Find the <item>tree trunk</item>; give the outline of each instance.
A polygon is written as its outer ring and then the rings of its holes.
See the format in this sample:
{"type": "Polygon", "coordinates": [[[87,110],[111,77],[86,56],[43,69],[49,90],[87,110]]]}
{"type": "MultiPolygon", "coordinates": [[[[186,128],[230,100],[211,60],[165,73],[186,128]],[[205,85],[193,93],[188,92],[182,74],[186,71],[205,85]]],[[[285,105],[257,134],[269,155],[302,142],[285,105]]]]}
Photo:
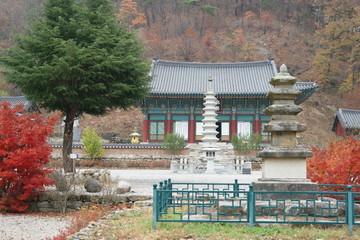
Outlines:
{"type": "Polygon", "coordinates": [[[70,154],[72,153],[73,135],[73,128],[74,120],[76,115],[77,109],[76,107],[72,107],[71,109],[66,112],[65,123],[64,133],[63,140],[63,152],[62,150],[63,156],[63,164],[65,173],[74,172],[75,172],[75,168],[74,163],[72,158],[70,158],[70,154]]]}

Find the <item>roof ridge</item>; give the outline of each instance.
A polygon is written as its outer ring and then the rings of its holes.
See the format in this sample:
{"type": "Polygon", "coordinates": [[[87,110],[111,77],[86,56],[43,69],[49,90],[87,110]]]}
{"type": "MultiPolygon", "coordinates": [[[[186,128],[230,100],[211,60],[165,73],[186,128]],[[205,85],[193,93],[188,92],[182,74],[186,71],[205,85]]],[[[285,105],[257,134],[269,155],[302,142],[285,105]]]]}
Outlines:
{"type": "Polygon", "coordinates": [[[206,66],[210,67],[219,66],[223,67],[242,66],[262,65],[265,64],[272,64],[272,62],[268,60],[261,61],[245,62],[214,62],[216,63],[208,62],[179,62],[173,61],[159,60],[154,62],[155,65],[164,65],[177,66],[196,67],[202,67],[206,66]]]}
{"type": "Polygon", "coordinates": [[[360,114],[360,110],[356,109],[349,109],[343,108],[339,108],[339,112],[340,110],[343,111],[345,110],[346,111],[359,112],[360,114]]]}

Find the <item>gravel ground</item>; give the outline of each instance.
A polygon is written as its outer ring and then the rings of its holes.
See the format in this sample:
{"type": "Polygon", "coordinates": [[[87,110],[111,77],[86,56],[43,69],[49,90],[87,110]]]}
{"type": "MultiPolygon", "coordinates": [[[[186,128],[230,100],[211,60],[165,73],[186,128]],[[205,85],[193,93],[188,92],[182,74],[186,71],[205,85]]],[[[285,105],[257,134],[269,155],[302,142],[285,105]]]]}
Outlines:
{"type": "Polygon", "coordinates": [[[233,183],[236,178],[239,183],[250,183],[257,180],[257,179],[261,178],[261,171],[254,171],[250,174],[206,174],[204,173],[200,174],[178,173],[173,173],[169,170],[111,170],[111,176],[112,180],[121,181],[126,181],[130,183],[132,187],[132,191],[137,193],[150,194],[152,195],[153,184],[157,184],[161,181],[171,178],[172,182],[185,183],[233,183]]]}
{"type": "MultiPolygon", "coordinates": [[[[144,194],[152,194],[152,185],[166,179],[171,178],[173,182],[195,182],[200,183],[204,182],[215,183],[232,183],[236,179],[238,179],[239,183],[250,183],[261,177],[261,171],[253,171],[251,175],[233,174],[199,174],[177,173],[172,173],[168,170],[110,170],[112,179],[118,181],[126,181],[130,183],[134,192],[144,194]]],[[[0,240],[42,240],[48,238],[50,239],[54,236],[58,234],[60,230],[64,230],[71,220],[70,217],[62,217],[61,215],[51,214],[8,214],[4,215],[0,214],[0,240]]]]}
{"type": "Polygon", "coordinates": [[[46,215],[42,214],[5,214],[7,215],[0,214],[0,240],[42,240],[47,238],[51,238],[50,239],[59,233],[59,231],[65,229],[70,222],[71,218],[69,217],[57,216],[53,214],[46,215]]]}

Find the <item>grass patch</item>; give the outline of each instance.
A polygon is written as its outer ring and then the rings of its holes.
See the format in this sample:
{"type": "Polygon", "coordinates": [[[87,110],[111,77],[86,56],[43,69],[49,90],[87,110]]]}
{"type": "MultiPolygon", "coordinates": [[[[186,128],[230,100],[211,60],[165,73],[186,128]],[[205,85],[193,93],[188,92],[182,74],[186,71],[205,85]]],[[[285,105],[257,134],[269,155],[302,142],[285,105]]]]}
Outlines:
{"type": "Polygon", "coordinates": [[[342,239],[351,240],[360,239],[360,230],[355,230],[353,235],[349,235],[346,226],[336,226],[328,227],[308,225],[271,225],[264,227],[259,227],[249,228],[247,224],[213,223],[173,223],[169,222],[157,223],[157,230],[151,230],[152,216],[152,209],[133,209],[135,210],[118,213],[111,216],[101,227],[94,229],[91,235],[94,239],[122,239],[145,240],[151,240],[155,239],[162,240],[173,240],[177,239],[182,240],[188,239],[197,240],[205,240],[252,239],[309,239],[342,239]]]}

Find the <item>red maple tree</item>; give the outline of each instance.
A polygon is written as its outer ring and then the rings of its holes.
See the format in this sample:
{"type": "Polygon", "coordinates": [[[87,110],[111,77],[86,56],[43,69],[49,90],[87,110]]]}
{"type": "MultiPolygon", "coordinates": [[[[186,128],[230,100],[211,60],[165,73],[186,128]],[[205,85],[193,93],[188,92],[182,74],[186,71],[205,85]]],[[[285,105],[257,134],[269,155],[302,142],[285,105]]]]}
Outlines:
{"type": "Polygon", "coordinates": [[[48,119],[44,119],[38,114],[25,113],[22,105],[17,105],[12,108],[9,103],[5,102],[0,104],[0,211],[17,212],[22,212],[26,210],[29,205],[27,201],[32,199],[38,195],[40,190],[44,190],[44,186],[51,184],[52,182],[48,177],[50,173],[50,169],[43,166],[48,163],[51,155],[51,147],[47,145],[47,138],[52,133],[55,122],[57,118],[55,115],[48,119]]]}
{"type": "Polygon", "coordinates": [[[314,147],[312,150],[314,155],[307,160],[307,174],[309,179],[320,184],[329,184],[352,185],[360,185],[360,141],[355,139],[353,136],[340,141],[329,143],[325,149],[314,147]]]}

